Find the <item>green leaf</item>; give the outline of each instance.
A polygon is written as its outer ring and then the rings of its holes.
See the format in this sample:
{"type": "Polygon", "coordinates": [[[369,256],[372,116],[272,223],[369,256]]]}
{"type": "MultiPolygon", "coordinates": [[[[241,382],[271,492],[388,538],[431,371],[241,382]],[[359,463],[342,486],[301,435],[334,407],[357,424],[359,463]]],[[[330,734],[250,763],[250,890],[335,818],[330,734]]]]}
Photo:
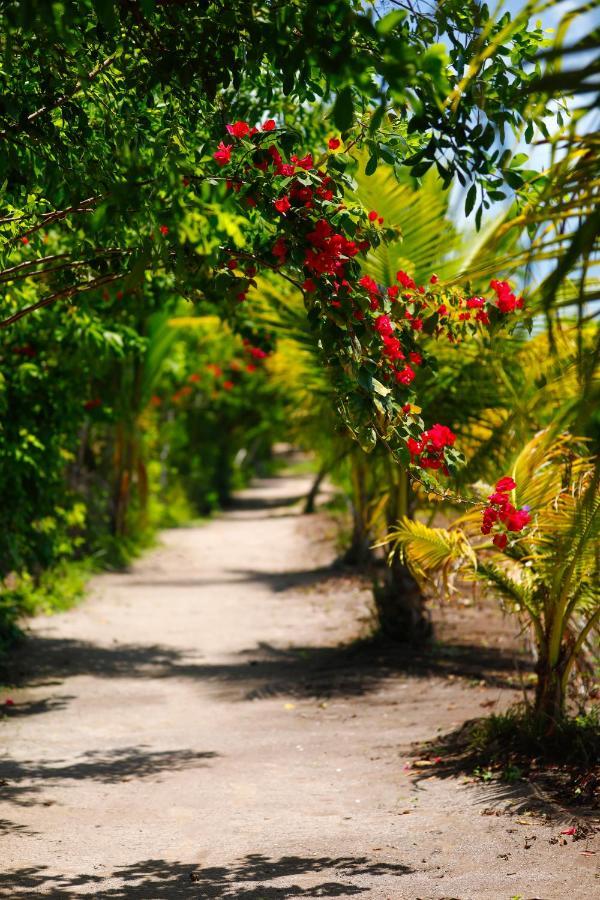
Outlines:
{"type": "Polygon", "coordinates": [[[346,86],[338,93],[335,102],[333,111],[334,121],[337,128],[341,131],[346,131],[352,126],[354,118],[354,104],[351,86],[346,86]]]}
{"type": "Polygon", "coordinates": [[[365,175],[370,176],[374,174],[377,168],[378,162],[378,157],[375,155],[371,155],[368,160],[365,167],[365,175]]]}
{"type": "Polygon", "coordinates": [[[465,214],[468,218],[473,208],[476,200],[477,192],[477,187],[474,183],[469,189],[466,196],[465,205],[465,214]]]}
{"type": "Polygon", "coordinates": [[[407,13],[403,10],[396,10],[389,13],[379,20],[376,25],[376,30],[380,35],[384,36],[390,33],[399,24],[405,20],[407,13]]]}

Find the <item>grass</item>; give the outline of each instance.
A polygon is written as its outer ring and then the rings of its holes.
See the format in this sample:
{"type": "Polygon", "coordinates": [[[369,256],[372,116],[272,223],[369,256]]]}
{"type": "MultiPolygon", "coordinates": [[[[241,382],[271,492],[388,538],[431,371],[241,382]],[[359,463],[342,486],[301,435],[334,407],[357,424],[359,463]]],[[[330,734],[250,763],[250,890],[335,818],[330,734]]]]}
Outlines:
{"type": "Polygon", "coordinates": [[[0,654],[6,650],[23,635],[19,622],[24,617],[40,613],[48,614],[68,609],[83,597],[88,579],[97,567],[91,558],[80,561],[61,561],[54,566],[44,571],[36,578],[27,572],[12,576],[10,584],[0,592],[0,654]]]}
{"type": "Polygon", "coordinates": [[[574,806],[600,807],[600,707],[596,706],[575,716],[567,717],[550,727],[533,716],[530,710],[519,704],[504,713],[466,722],[458,730],[420,746],[418,753],[440,759],[435,772],[442,776],[468,775],[484,783],[500,781],[509,784],[524,781],[537,782],[550,799],[574,806]]]}

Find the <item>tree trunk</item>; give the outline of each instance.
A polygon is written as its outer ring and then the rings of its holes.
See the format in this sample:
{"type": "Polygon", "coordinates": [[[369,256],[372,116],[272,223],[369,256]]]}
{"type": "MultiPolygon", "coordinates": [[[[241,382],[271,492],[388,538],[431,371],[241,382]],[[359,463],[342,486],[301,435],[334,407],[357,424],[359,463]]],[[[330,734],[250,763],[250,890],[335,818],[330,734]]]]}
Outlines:
{"type": "Polygon", "coordinates": [[[382,633],[395,640],[415,645],[421,644],[431,638],[433,631],[430,616],[421,591],[416,581],[406,566],[397,557],[387,569],[381,582],[374,587],[374,599],[379,623],[382,633]]]}
{"type": "Polygon", "coordinates": [[[352,498],[352,535],[350,544],[343,558],[346,563],[360,566],[370,561],[372,554],[371,545],[372,541],[368,523],[369,508],[368,473],[366,462],[360,450],[352,457],[351,466],[352,498]]]}
{"type": "Polygon", "coordinates": [[[315,512],[316,500],[322,483],[328,472],[330,467],[326,464],[323,464],[317,474],[306,497],[303,512],[305,514],[312,514],[315,512]]]}
{"type": "Polygon", "coordinates": [[[566,653],[563,645],[557,661],[551,661],[546,647],[539,648],[539,654],[536,668],[537,680],[534,704],[534,714],[551,725],[559,721],[564,717],[565,707],[565,694],[563,677],[566,660],[566,653]]]}
{"type": "MultiPolygon", "coordinates": [[[[408,568],[396,555],[379,583],[374,587],[374,598],[380,627],[382,632],[395,640],[417,645],[430,639],[433,633],[430,615],[420,587],[408,568]]],[[[387,528],[389,532],[403,517],[411,514],[408,476],[405,470],[390,462],[388,473],[388,481],[390,492],[386,510],[387,528]]]]}

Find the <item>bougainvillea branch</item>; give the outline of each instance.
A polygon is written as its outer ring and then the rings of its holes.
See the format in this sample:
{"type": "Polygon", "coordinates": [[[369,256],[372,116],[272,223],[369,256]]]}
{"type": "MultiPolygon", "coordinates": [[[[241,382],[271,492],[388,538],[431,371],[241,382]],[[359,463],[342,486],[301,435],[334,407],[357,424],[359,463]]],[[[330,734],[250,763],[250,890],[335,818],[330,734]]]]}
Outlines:
{"type": "Polygon", "coordinates": [[[384,220],[376,211],[348,205],[344,198],[348,180],[335,163],[341,140],[335,137],[329,140],[329,152],[316,161],[312,153],[294,153],[294,138],[269,120],[258,128],[243,122],[232,123],[214,153],[215,164],[230,175],[227,186],[255,228],[255,245],[249,250],[225,250],[215,280],[234,306],[244,303],[258,271],[264,266],[302,287],[308,317],[337,390],[339,406],[348,427],[367,452],[381,439],[396,458],[430,490],[440,488],[439,476],[449,476],[463,462],[452,430],[438,423],[427,427],[420,417],[415,386],[418,370],[436,362],[424,345],[423,336],[459,343],[484,332],[514,327],[525,304],[506,281],[492,279],[488,296],[468,296],[459,286],[442,284],[434,273],[426,285],[418,284],[407,272],[399,270],[394,285],[381,285],[361,269],[367,252],[387,237],[384,220]]]}

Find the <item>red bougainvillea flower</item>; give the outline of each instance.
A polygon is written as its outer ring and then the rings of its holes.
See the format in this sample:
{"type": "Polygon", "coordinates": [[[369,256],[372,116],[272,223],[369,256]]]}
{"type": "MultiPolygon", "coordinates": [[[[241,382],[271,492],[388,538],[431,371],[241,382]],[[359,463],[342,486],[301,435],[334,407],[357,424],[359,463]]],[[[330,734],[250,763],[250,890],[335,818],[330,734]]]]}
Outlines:
{"type": "Polygon", "coordinates": [[[524,304],[522,296],[518,300],[512,292],[509,283],[505,281],[499,281],[494,279],[490,283],[490,288],[494,290],[497,296],[496,305],[499,310],[503,313],[509,313],[513,312],[518,308],[522,308],[524,304]]]}
{"type": "Polygon", "coordinates": [[[160,227],[159,225],[159,230],[162,235],[165,236],[169,233],[169,229],[166,225],[161,225],[160,227]]]}
{"type": "Polygon", "coordinates": [[[416,285],[413,279],[404,271],[400,270],[397,274],[397,279],[404,288],[409,289],[415,289],[416,285]]]}
{"type": "Polygon", "coordinates": [[[396,284],[387,288],[387,294],[391,301],[396,301],[398,297],[399,292],[399,288],[396,284]]]}
{"type": "Polygon", "coordinates": [[[415,372],[410,365],[405,365],[403,369],[396,372],[395,376],[397,383],[407,386],[414,380],[415,376],[415,372]]]}
{"type": "Polygon", "coordinates": [[[314,167],[314,162],[312,154],[308,153],[302,158],[300,158],[296,155],[290,155],[290,162],[308,171],[314,167]]]}
{"type": "Polygon", "coordinates": [[[370,293],[377,293],[378,289],[377,284],[371,276],[365,275],[360,278],[359,285],[363,287],[370,293]]]}
{"type": "Polygon", "coordinates": [[[331,150],[335,150],[339,148],[341,144],[341,141],[337,138],[330,138],[328,141],[328,148],[331,150]]]}
{"type": "Polygon", "coordinates": [[[278,212],[284,214],[288,212],[291,207],[290,201],[287,196],[284,196],[274,201],[274,205],[278,212]]]}
{"type": "Polygon", "coordinates": [[[226,166],[230,161],[231,157],[232,145],[226,145],[222,140],[218,146],[217,151],[213,155],[213,157],[220,166],[226,166]]]}
{"type": "Polygon", "coordinates": [[[237,138],[242,138],[250,134],[250,127],[247,122],[238,121],[232,124],[227,124],[226,128],[228,133],[233,136],[237,138]]]}
{"type": "Polygon", "coordinates": [[[248,353],[256,359],[262,359],[266,358],[268,354],[262,348],[256,347],[250,346],[252,347],[248,347],[248,353]]]}
{"type": "Polygon", "coordinates": [[[467,309],[479,309],[483,307],[485,303],[485,299],[478,297],[473,297],[468,299],[467,299],[466,303],[467,309]]]}
{"type": "Polygon", "coordinates": [[[276,126],[276,122],[272,119],[269,119],[264,122],[262,126],[262,130],[266,132],[275,130],[276,126]]]}
{"type": "Polygon", "coordinates": [[[276,166],[276,174],[286,177],[290,177],[294,175],[295,171],[294,165],[281,163],[276,166]]]}
{"type": "Polygon", "coordinates": [[[503,493],[513,491],[516,487],[516,483],[510,476],[505,476],[498,480],[495,487],[497,492],[503,493]]]}
{"type": "Polygon", "coordinates": [[[280,236],[273,245],[272,250],[273,255],[277,258],[280,264],[284,263],[287,257],[288,250],[287,245],[284,239],[280,236]]]}
{"type": "Polygon", "coordinates": [[[392,322],[387,315],[380,315],[375,319],[374,326],[375,328],[381,336],[389,337],[392,336],[394,327],[392,322]]]}

